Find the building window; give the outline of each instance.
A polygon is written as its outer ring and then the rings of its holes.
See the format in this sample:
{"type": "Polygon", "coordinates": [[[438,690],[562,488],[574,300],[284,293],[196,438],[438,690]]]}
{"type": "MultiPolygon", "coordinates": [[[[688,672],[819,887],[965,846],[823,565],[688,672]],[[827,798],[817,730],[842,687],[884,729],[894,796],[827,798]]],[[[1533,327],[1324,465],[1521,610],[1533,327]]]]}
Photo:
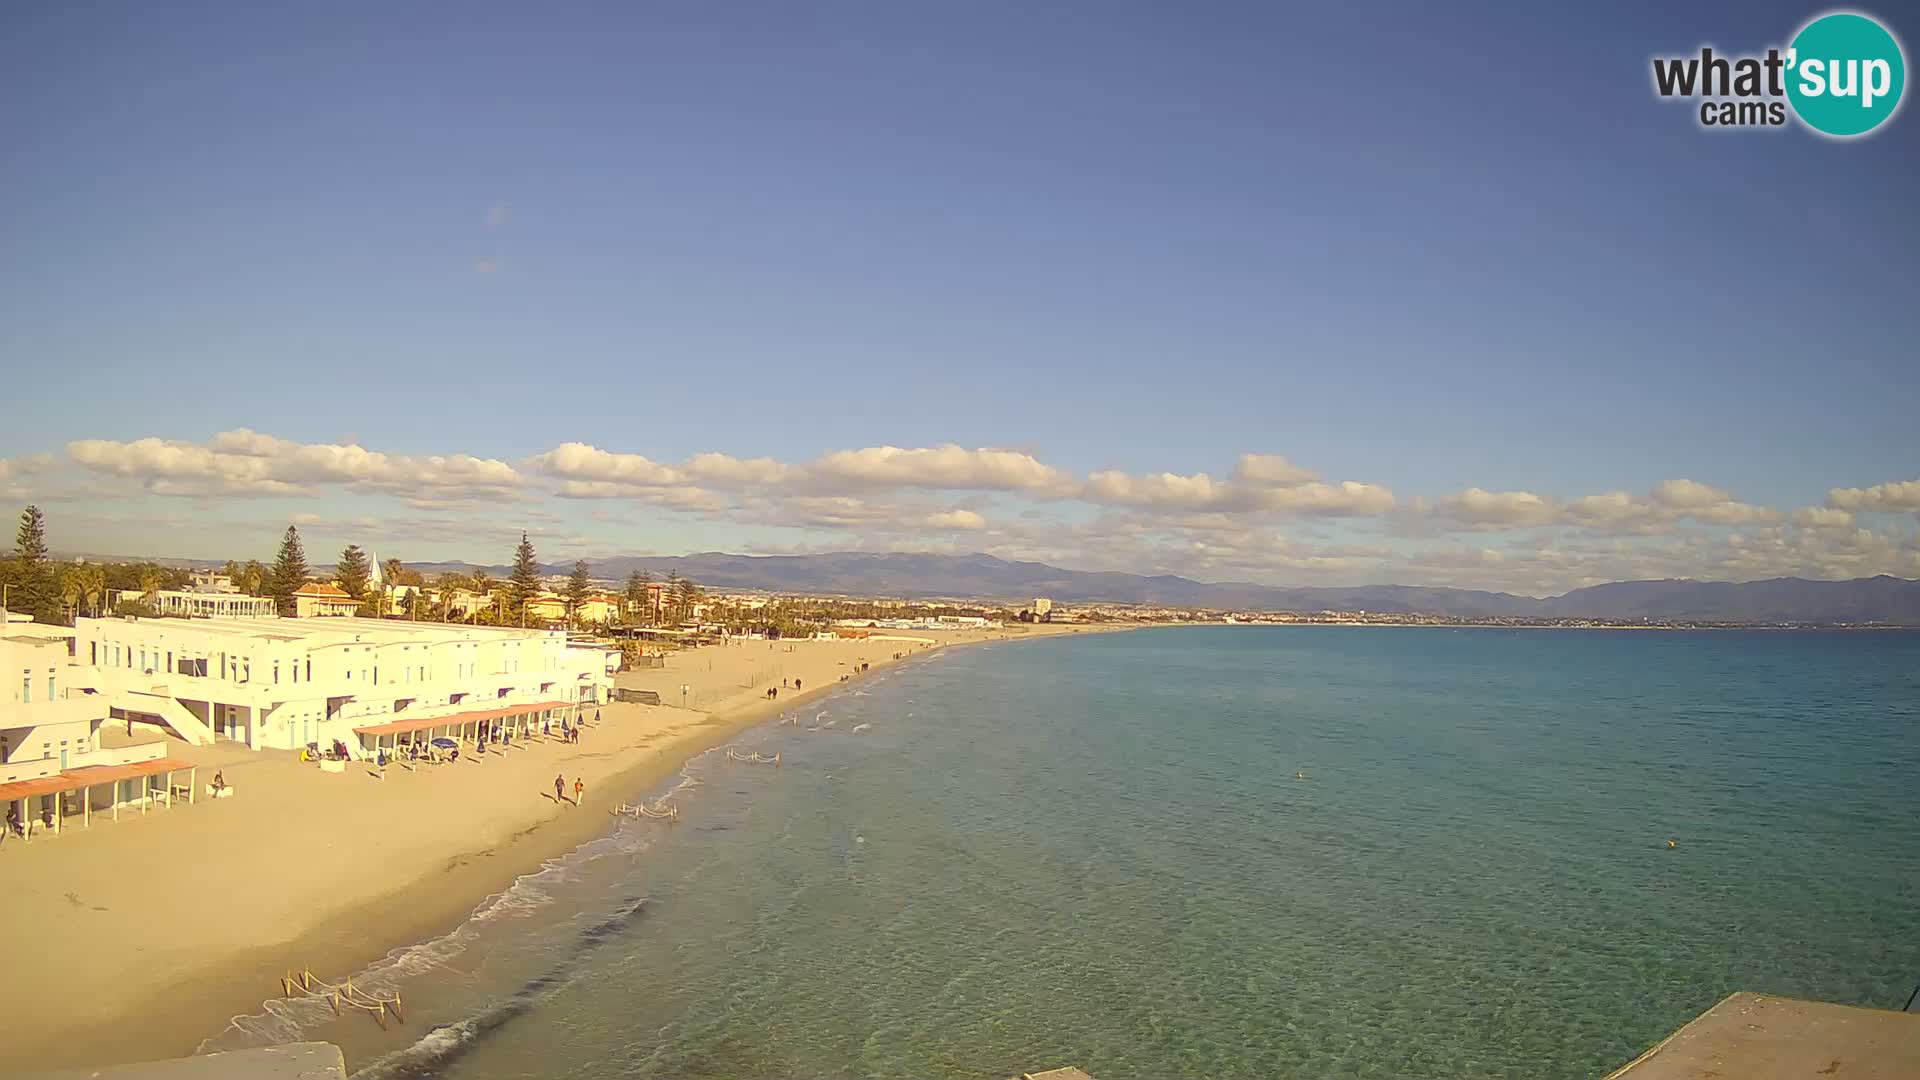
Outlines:
{"type": "Polygon", "coordinates": [[[273,684],[278,685],[280,681],[280,664],[278,660],[273,661],[273,684]]]}
{"type": "Polygon", "coordinates": [[[306,661],[306,678],[308,682],[312,682],[311,661],[309,657],[306,661]]]}
{"type": "Polygon", "coordinates": [[[23,673],[22,688],[22,703],[31,703],[31,678],[30,673],[23,673]]]}

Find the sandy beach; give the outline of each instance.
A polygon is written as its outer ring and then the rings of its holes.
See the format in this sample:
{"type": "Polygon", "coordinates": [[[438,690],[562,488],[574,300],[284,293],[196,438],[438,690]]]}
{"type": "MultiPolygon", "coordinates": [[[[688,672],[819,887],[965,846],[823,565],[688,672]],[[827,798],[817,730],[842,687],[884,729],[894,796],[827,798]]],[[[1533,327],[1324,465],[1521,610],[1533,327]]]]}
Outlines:
{"type": "Polygon", "coordinates": [[[356,971],[393,949],[448,930],[514,878],[610,828],[609,809],[660,784],[690,757],[802,700],[832,692],[862,663],[876,668],[947,645],[1093,632],[1112,628],[1067,625],[970,632],[900,632],[925,640],[746,642],[673,653],[664,666],[621,674],[619,686],[658,691],[664,705],[609,704],[578,745],[544,741],[415,771],[356,763],[330,774],[285,752],[253,752],[231,745],[169,747],[175,755],[223,770],[234,796],[120,819],[0,847],[0,904],[19,934],[6,945],[0,991],[0,1057],[10,1071],[133,1061],[189,1054],[235,1015],[255,1010],[286,971],[307,967],[329,979],[356,971]],[[586,783],[579,807],[554,801],[555,774],[586,783]],[[802,681],[806,693],[765,694],[784,679],[802,681]]]}

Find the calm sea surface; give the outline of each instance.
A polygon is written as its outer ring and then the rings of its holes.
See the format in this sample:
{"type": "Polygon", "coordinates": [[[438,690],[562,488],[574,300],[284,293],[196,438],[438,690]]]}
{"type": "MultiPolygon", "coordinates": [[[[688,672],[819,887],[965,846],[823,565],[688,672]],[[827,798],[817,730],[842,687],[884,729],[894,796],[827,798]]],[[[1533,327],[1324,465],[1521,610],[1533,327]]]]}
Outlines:
{"type": "Polygon", "coordinates": [[[882,673],[741,740],[743,749],[782,754],[783,768],[696,758],[678,784],[679,825],[633,820],[518,884],[449,936],[399,952],[355,981],[404,991],[410,1024],[390,1034],[302,1006],[238,1020],[209,1050],[298,1035],[341,1041],[361,1078],[989,1078],[1074,1062],[1105,1080],[1189,1077],[1599,1077],[1735,988],[1898,1008],[1920,978],[1920,633],[1586,632],[1311,627],[1170,629],[962,649],[882,673]]]}

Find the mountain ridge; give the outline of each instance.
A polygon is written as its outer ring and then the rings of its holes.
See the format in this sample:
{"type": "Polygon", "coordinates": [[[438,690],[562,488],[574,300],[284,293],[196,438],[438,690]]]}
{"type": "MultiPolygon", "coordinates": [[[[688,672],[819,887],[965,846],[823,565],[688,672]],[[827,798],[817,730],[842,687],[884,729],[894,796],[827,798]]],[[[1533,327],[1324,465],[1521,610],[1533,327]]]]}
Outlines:
{"type": "MultiPolygon", "coordinates": [[[[680,556],[619,556],[590,561],[596,578],[618,580],[641,568],[660,578],[673,571],[708,588],[913,598],[1016,599],[1044,596],[1063,603],[1109,602],[1195,608],[1284,611],[1358,611],[1462,617],[1666,619],[1742,622],[1877,622],[1920,626],[1920,581],[1887,576],[1834,581],[1788,577],[1741,582],[1664,579],[1603,583],[1545,597],[1440,586],[1269,586],[1243,582],[1202,582],[1180,576],[1070,570],[1039,562],[1007,560],[986,554],[950,555],[851,552],[764,556],[706,552],[680,556]]],[[[426,573],[473,570],[468,563],[408,563],[426,573]]],[[[565,574],[571,563],[544,564],[546,574],[565,574]]],[[[503,577],[507,566],[478,567],[503,577]]]]}

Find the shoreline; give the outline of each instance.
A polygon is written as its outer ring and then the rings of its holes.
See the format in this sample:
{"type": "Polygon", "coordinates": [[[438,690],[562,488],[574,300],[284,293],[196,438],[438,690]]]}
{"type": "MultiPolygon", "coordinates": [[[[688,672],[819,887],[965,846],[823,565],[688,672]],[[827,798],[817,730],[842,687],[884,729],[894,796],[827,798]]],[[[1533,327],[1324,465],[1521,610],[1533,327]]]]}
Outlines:
{"type": "MultiPolygon", "coordinates": [[[[79,1008],[46,1010],[48,1000],[73,1002],[64,995],[35,998],[45,1022],[36,1026],[8,1025],[0,1049],[12,1069],[50,1069],[104,1065],[191,1055],[225,1030],[235,1017],[258,1012],[286,971],[308,966],[327,979],[361,971],[399,949],[448,933],[520,878],[612,830],[611,809],[663,784],[690,760],[797,706],[830,696],[848,684],[818,679],[793,697],[762,701],[753,687],[705,714],[664,706],[606,706],[670,714],[680,725],[617,747],[610,743],[621,731],[617,718],[587,732],[586,743],[607,748],[586,753],[586,757],[640,756],[595,779],[576,812],[533,809],[544,816],[517,815],[508,837],[481,844],[451,843],[435,853],[430,871],[399,879],[378,894],[343,900],[282,941],[234,944],[182,971],[178,955],[145,959],[137,954],[153,951],[134,944],[129,973],[101,973],[141,980],[151,991],[124,1002],[93,1002],[79,1008]]],[[[1091,624],[1058,631],[944,640],[869,661],[876,670],[959,646],[1122,631],[1127,625],[1091,624]]],[[[14,963],[15,987],[36,985],[41,974],[14,963]]],[[[78,909],[82,902],[70,891],[65,896],[78,909]]]]}

